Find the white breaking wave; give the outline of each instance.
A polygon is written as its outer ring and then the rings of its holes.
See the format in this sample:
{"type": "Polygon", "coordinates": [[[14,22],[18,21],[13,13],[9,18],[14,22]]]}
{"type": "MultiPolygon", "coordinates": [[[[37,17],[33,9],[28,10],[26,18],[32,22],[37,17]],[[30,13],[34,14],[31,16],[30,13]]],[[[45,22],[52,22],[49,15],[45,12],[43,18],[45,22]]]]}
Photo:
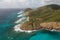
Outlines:
{"type": "Polygon", "coordinates": [[[24,12],[25,11],[19,11],[21,12],[17,13],[17,15],[18,13],[17,18],[20,17],[22,17],[15,22],[16,23],[20,23],[27,18],[25,17],[24,12]]]}
{"type": "Polygon", "coordinates": [[[23,21],[25,18],[26,20],[25,16],[24,18],[21,18],[14,23],[19,23],[23,21]]]}
{"type": "Polygon", "coordinates": [[[25,32],[30,33],[35,31],[37,30],[22,30],[20,27],[23,25],[19,24],[14,27],[14,31],[19,32],[25,32]]]}
{"type": "Polygon", "coordinates": [[[21,14],[25,12],[23,11],[21,11],[16,14],[21,14]]]}
{"type": "Polygon", "coordinates": [[[20,15],[16,16],[18,17],[23,17],[25,15],[22,14],[20,15]]]}
{"type": "Polygon", "coordinates": [[[25,20],[28,21],[29,21],[29,17],[25,17],[25,14],[21,14],[24,13],[23,11],[18,13],[19,15],[16,17],[23,17],[21,18],[14,23],[16,23],[19,25],[15,25],[14,27],[14,31],[19,32],[17,31],[21,32],[25,32],[30,33],[34,31],[37,31],[35,30],[23,30],[19,27],[22,27],[22,24],[23,23],[25,22],[23,20],[27,19],[25,20]],[[17,23],[21,23],[21,24],[19,24],[17,23]]]}

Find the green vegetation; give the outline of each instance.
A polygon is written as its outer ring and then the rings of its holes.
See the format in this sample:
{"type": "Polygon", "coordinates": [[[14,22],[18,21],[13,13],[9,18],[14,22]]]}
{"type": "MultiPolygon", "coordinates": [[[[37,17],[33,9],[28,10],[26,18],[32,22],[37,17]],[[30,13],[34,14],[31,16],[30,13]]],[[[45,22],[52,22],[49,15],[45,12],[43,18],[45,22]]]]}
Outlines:
{"type": "Polygon", "coordinates": [[[38,18],[43,20],[39,20],[42,22],[60,22],[60,6],[58,5],[52,4],[50,5],[49,5],[42,7],[35,9],[37,10],[32,11],[29,13],[30,15],[31,20],[29,21],[35,21],[37,20],[32,20],[38,18]]]}
{"type": "Polygon", "coordinates": [[[35,30],[33,29],[37,30],[38,29],[42,29],[41,25],[40,24],[40,23],[47,22],[60,22],[60,6],[59,5],[51,4],[52,5],[48,5],[38,8],[35,10],[27,11],[29,12],[29,16],[30,18],[29,19],[30,21],[23,24],[23,25],[22,29],[29,30],[35,30]],[[25,27],[25,28],[24,29],[24,27],[25,27]]]}

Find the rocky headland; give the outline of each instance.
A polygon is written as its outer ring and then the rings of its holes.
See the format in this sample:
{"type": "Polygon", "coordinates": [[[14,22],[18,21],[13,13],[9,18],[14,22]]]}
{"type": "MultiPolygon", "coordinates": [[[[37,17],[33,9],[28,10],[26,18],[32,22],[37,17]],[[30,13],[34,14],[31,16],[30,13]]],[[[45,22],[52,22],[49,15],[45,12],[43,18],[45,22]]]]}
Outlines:
{"type": "Polygon", "coordinates": [[[60,5],[52,4],[51,5],[47,5],[36,9],[35,10],[27,9],[25,12],[25,13],[28,18],[27,17],[28,21],[23,24],[20,28],[20,29],[25,30],[39,30],[43,29],[48,30],[54,30],[52,29],[60,31],[60,5]],[[28,10],[28,11],[27,12],[27,10],[28,10]]]}

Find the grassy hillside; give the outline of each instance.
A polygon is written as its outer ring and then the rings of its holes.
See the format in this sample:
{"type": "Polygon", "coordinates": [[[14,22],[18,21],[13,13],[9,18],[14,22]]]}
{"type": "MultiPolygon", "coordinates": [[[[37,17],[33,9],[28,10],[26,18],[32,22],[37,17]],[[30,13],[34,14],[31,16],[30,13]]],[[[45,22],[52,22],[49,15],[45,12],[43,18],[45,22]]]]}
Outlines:
{"type": "MultiPolygon", "coordinates": [[[[31,21],[30,19],[31,22],[32,20],[37,18],[41,19],[43,20],[39,20],[42,22],[45,21],[49,22],[54,21],[60,22],[60,6],[58,5],[52,4],[50,5],[49,5],[42,7],[35,9],[37,10],[32,11],[28,14],[30,14],[31,21]]],[[[35,20],[35,21],[36,21],[37,20],[35,20]]]]}
{"type": "MultiPolygon", "coordinates": [[[[22,29],[29,30],[33,30],[36,29],[34,30],[41,29],[42,28],[40,24],[40,23],[47,22],[60,22],[60,6],[59,5],[51,4],[52,5],[47,5],[36,9],[34,10],[29,11],[29,22],[24,23],[22,27],[22,29]]],[[[48,28],[48,27],[47,26],[47,28],[48,28]]]]}

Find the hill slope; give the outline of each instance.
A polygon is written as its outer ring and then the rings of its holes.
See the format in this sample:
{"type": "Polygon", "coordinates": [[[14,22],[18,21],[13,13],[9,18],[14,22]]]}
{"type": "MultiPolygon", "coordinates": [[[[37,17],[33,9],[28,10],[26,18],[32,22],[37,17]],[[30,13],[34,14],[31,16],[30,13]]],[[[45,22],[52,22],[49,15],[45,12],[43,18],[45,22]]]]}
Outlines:
{"type": "Polygon", "coordinates": [[[30,18],[35,18],[33,17],[38,18],[42,18],[44,22],[45,21],[49,21],[47,22],[54,21],[58,21],[56,22],[60,21],[60,6],[58,5],[53,4],[49,5],[42,7],[36,9],[38,10],[32,11],[28,14],[30,14],[30,18]]]}
{"type": "MultiPolygon", "coordinates": [[[[60,6],[55,4],[51,4],[51,5],[46,5],[47,6],[41,7],[36,9],[36,10],[31,10],[31,11],[29,11],[29,21],[23,24],[23,26],[20,28],[24,30],[37,30],[37,29],[41,29],[45,27],[45,28],[48,28],[49,29],[50,28],[50,29],[54,29],[56,27],[54,26],[56,23],[60,22],[60,6]],[[45,26],[44,25],[43,26],[39,24],[44,23],[44,22],[50,22],[50,24],[49,23],[46,23],[47,26],[45,26]],[[52,25],[52,27],[49,26],[49,25],[52,25]],[[49,25],[47,25],[47,24],[49,24],[49,25]],[[52,24],[53,24],[53,25],[52,24]],[[49,27],[48,26],[49,26],[49,27]],[[53,28],[54,27],[54,28],[53,28]]],[[[59,28],[60,28],[60,25],[59,25],[59,28]]],[[[59,23],[60,24],[60,23],[59,23]]]]}

